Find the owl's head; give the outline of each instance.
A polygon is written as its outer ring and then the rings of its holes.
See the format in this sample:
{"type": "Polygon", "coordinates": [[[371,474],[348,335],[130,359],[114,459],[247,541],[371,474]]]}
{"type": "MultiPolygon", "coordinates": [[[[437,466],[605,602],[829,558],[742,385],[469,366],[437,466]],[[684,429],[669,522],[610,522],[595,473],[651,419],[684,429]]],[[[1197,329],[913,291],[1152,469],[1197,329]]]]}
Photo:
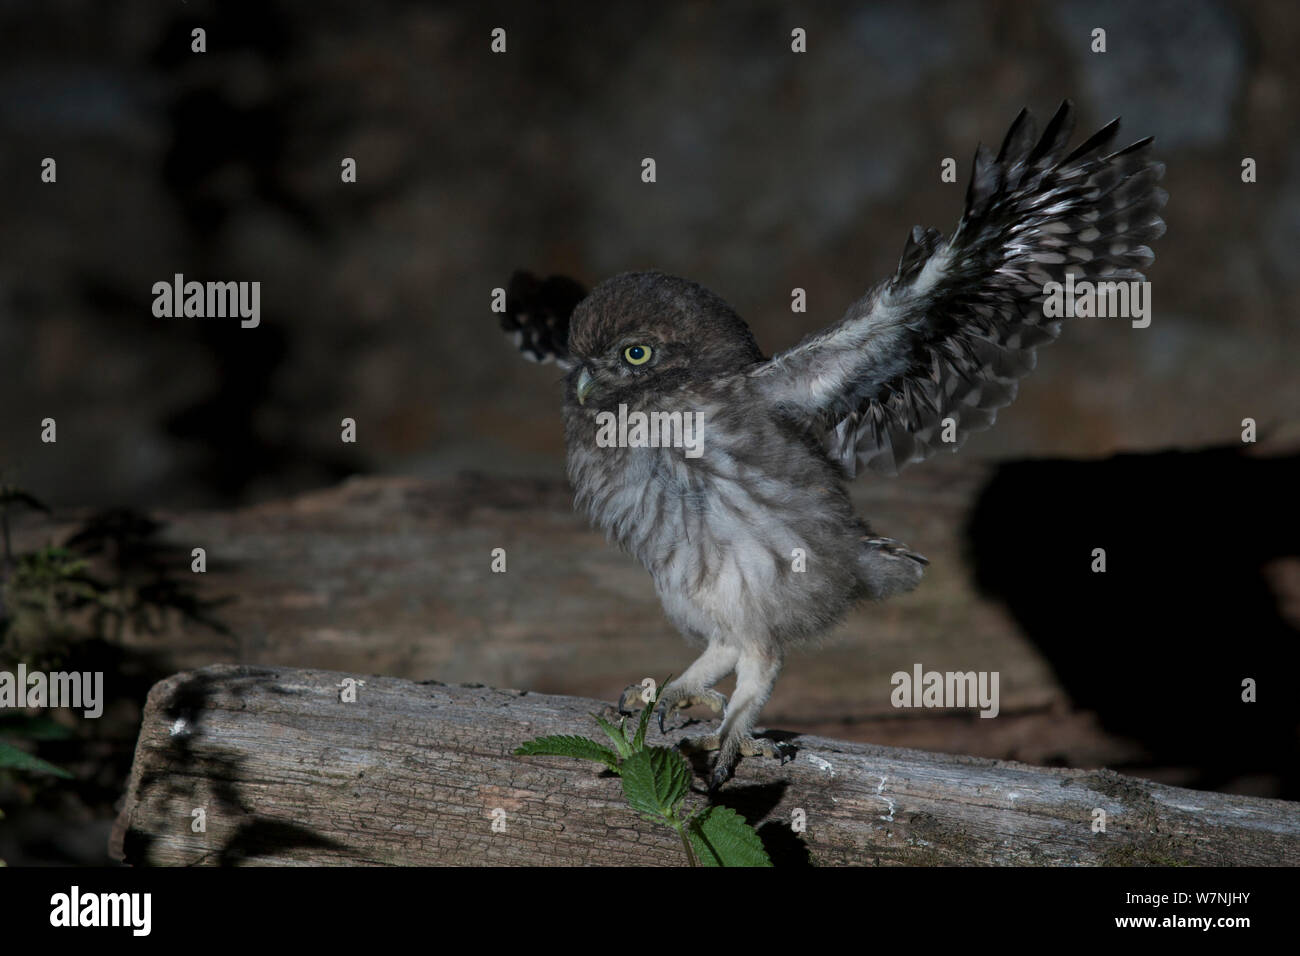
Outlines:
{"type": "Polygon", "coordinates": [[[645,398],[684,385],[732,373],[764,358],[749,329],[725,301],[694,282],[658,272],[624,273],[599,284],[576,308],[571,317],[568,345],[574,364],[567,383],[567,396],[582,405],[599,398],[601,408],[625,402],[631,406],[643,404],[645,398]]]}

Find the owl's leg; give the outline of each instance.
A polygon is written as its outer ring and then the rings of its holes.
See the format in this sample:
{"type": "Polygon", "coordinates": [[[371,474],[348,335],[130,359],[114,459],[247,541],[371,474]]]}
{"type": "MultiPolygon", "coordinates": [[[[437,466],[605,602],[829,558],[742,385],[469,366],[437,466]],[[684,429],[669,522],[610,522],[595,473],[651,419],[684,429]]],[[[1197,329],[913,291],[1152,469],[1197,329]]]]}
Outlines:
{"type": "Polygon", "coordinates": [[[729,779],[740,756],[782,757],[784,748],[770,740],[753,738],[752,731],[762,708],[769,699],[783,662],[779,651],[767,649],[747,649],[739,655],[736,667],[737,685],[726,708],[719,733],[682,742],[686,750],[719,750],[710,781],[710,790],[715,790],[729,779]]]}
{"type": "Polygon", "coordinates": [[[722,712],[727,703],[726,697],[720,693],[711,689],[717,682],[735,670],[739,654],[739,649],[715,641],[710,642],[704,653],[691,664],[682,675],[668,684],[659,695],[655,711],[662,734],[665,722],[676,710],[698,704],[706,705],[718,713],[722,712]]]}

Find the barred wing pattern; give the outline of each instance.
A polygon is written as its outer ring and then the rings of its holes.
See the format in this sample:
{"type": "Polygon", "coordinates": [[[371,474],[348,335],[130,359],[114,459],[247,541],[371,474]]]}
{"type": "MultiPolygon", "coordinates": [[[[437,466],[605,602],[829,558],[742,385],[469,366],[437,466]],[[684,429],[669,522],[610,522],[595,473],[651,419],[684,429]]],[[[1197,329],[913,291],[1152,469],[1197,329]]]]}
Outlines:
{"type": "Polygon", "coordinates": [[[1040,136],[1027,110],[1018,115],[996,156],[983,145],[977,150],[964,213],[951,239],[918,226],[908,239],[895,276],[851,307],[844,319],[748,372],[766,399],[824,434],[829,454],[852,475],[862,466],[887,475],[942,448],[957,450],[969,434],[992,425],[998,409],[1014,400],[1019,380],[1035,366],[1036,348],[1057,338],[1061,320],[1043,318],[1044,285],[1073,273],[1076,281],[1139,281],[1154,255],[1146,244],[1163,234],[1165,226],[1159,214],[1168,195],[1157,186],[1165,167],[1150,158],[1151,138],[1110,153],[1120,122],[1114,120],[1072,152],[1065,153],[1074,127],[1073,107],[1066,100],[1040,136]],[[943,421],[950,416],[956,423],[956,441],[943,442],[943,421]]]}
{"type": "Polygon", "coordinates": [[[501,328],[513,336],[515,345],[528,360],[543,363],[554,361],[566,371],[571,365],[567,342],[570,318],[575,307],[588,293],[580,283],[567,277],[554,275],[541,280],[530,272],[520,270],[514,273],[506,289],[506,310],[501,316],[501,328]]]}

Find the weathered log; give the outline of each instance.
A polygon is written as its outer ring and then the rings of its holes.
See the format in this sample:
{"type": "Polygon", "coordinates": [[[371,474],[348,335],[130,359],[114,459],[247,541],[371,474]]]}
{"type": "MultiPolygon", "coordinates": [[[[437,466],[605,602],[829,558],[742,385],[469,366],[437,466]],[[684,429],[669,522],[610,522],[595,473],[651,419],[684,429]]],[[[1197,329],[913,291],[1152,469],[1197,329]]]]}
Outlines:
{"type": "MultiPolygon", "coordinates": [[[[147,656],[157,676],[219,663],[370,671],[418,680],[473,681],[590,697],[614,695],[631,679],[680,673],[696,655],[665,618],[648,574],[635,560],[604,541],[572,508],[572,493],[564,481],[463,475],[453,479],[366,477],[290,499],[227,511],[155,512],[167,564],[204,599],[226,601],[214,613],[230,630],[222,634],[173,615],[161,631],[129,633],[131,651],[147,656]],[[192,548],[206,548],[207,573],[190,573],[192,548]],[[492,573],[494,548],[507,551],[507,573],[492,573]]],[[[855,504],[882,533],[901,539],[932,559],[922,588],[888,602],[857,606],[817,652],[791,654],[764,713],[768,722],[805,733],[1071,766],[1141,763],[1145,756],[1139,744],[1104,729],[1094,713],[1075,710],[1040,652],[1023,636],[1005,608],[975,591],[963,553],[962,528],[972,501],[992,469],[982,462],[944,457],[889,481],[860,481],[853,486],[855,504]],[[941,670],[970,670],[979,661],[994,661],[1001,676],[1000,719],[970,721],[962,711],[932,711],[901,722],[890,702],[891,675],[919,663],[941,670]]],[[[26,515],[15,537],[18,550],[66,540],[87,515],[69,512],[57,522],[26,515]]]]}
{"type": "MultiPolygon", "coordinates": [[[[682,864],[682,849],[674,833],[644,821],[624,804],[620,780],[594,764],[565,758],[513,756],[522,741],[545,734],[600,734],[589,714],[609,710],[609,705],[586,699],[321,671],[219,665],[172,676],[155,686],[149,696],[125,802],[113,835],[114,854],[130,864],[532,864],[682,864]],[[354,702],[343,702],[347,676],[363,679],[354,702]]],[[[1282,801],[1179,789],[1103,771],[1048,769],[1011,762],[890,748],[817,737],[772,734],[788,739],[797,752],[789,762],[747,758],[718,798],[755,823],[778,864],[1034,864],[1067,865],[1223,864],[1290,865],[1300,864],[1300,805],[1282,801]],[[802,810],[807,830],[794,832],[795,810],[802,810]],[[1105,812],[1105,830],[1094,832],[1099,810],[1105,812]]],[[[701,730],[698,726],[670,732],[670,740],[701,730]]],[[[698,777],[691,802],[706,801],[698,777]]]]}

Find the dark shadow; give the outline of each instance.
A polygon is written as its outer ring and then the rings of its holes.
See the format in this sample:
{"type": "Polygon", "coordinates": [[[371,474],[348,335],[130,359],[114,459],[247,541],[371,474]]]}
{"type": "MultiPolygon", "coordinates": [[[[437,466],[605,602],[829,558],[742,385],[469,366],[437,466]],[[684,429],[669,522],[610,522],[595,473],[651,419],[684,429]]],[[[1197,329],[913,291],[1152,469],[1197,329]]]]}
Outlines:
{"type": "Polygon", "coordinates": [[[351,851],[343,844],[304,827],[282,821],[256,818],[241,825],[222,848],[218,863],[222,866],[236,865],[258,857],[277,854],[283,850],[295,848],[311,848],[332,850],[346,856],[351,851]]]}
{"type": "MultiPolygon", "coordinates": [[[[190,53],[193,18],[182,11],[160,32],[152,60],[170,94],[165,106],[170,142],[163,156],[162,179],[193,242],[175,255],[170,267],[190,280],[258,280],[258,275],[227,275],[226,227],[251,209],[263,209],[283,220],[312,245],[328,241],[329,232],[317,211],[303,199],[290,152],[290,131],[302,106],[292,82],[279,74],[301,37],[283,13],[271,7],[244,8],[238,5],[214,9],[204,23],[210,50],[198,58],[190,53]],[[249,70],[251,65],[273,80],[250,92],[231,80],[249,70]]],[[[297,354],[296,325],[283,313],[288,303],[269,295],[264,299],[260,325],[246,330],[233,320],[184,319],[162,325],[172,337],[194,343],[211,362],[212,389],[189,404],[164,413],[160,426],[185,448],[175,482],[204,489],[215,503],[240,502],[256,482],[273,475],[291,489],[333,484],[364,468],[357,452],[331,450],[332,442],[303,436],[274,422],[310,419],[316,411],[295,406],[277,391],[281,376],[297,354]]],[[[356,192],[343,192],[338,201],[343,207],[357,204],[356,192]]]]}
{"type": "Polygon", "coordinates": [[[232,596],[212,599],[202,597],[193,582],[190,551],[162,540],[160,534],[165,525],[145,514],[131,509],[116,508],[98,512],[89,517],[66,541],[64,546],[74,553],[90,558],[104,558],[108,563],[108,578],[97,583],[102,587],[115,587],[130,595],[130,600],[96,610],[95,633],[107,636],[115,634],[114,625],[128,623],[141,632],[159,633],[167,627],[161,615],[168,611],[177,612],[188,621],[208,628],[223,635],[230,635],[230,630],[217,616],[218,609],[234,601],[232,596]]]}
{"type": "MultiPolygon", "coordinates": [[[[194,796],[188,781],[198,777],[208,781],[216,806],[209,809],[209,815],[244,819],[221,847],[215,850],[217,866],[235,865],[258,857],[278,854],[285,850],[304,847],[331,849],[346,857],[351,852],[345,845],[303,826],[261,817],[252,812],[236,781],[242,773],[245,757],[217,747],[206,737],[201,748],[195,748],[195,741],[204,738],[203,722],[219,680],[211,674],[197,674],[176,687],[163,710],[169,723],[182,729],[169,737],[168,765],[162,773],[141,780],[141,791],[163,785],[169,802],[194,796]]],[[[242,700],[252,683],[277,676],[275,670],[247,667],[235,679],[227,674],[219,679],[222,692],[242,700]]],[[[149,864],[149,856],[134,856],[135,852],[149,853],[153,841],[144,834],[129,830],[123,837],[126,863],[149,864]]]]}
{"type": "Polygon", "coordinates": [[[1233,447],[1199,451],[1121,455],[1098,461],[1040,460],[1001,465],[975,503],[967,530],[970,555],[979,589],[1002,600],[1048,661],[1077,707],[1096,712],[1107,731],[1139,741],[1150,754],[1146,766],[1192,769],[1196,788],[1216,789],[1253,776],[1252,791],[1300,799],[1297,738],[1298,704],[1293,682],[1300,659],[1299,634],[1279,613],[1278,601],[1261,570],[1268,561],[1300,555],[1300,456],[1252,459],[1233,447]],[[1257,703],[1242,702],[1242,681],[1256,680],[1257,703]],[[1092,571],[1095,548],[1105,549],[1106,572],[1092,571]]]}
{"type": "Polygon", "coordinates": [[[756,830],[775,868],[811,868],[813,864],[808,846],[800,836],[794,832],[789,824],[773,820],[763,824],[756,830]]]}
{"type": "Polygon", "coordinates": [[[712,796],[711,803],[730,808],[738,813],[754,827],[775,867],[811,867],[809,851],[805,843],[792,829],[789,821],[775,819],[763,821],[779,806],[789,787],[787,780],[765,784],[743,785],[728,784],[712,796]]]}
{"type": "MultiPolygon", "coordinates": [[[[725,806],[739,813],[757,832],[774,866],[811,866],[810,856],[806,845],[792,829],[788,821],[772,820],[763,821],[779,806],[789,787],[788,780],[762,784],[737,785],[733,779],[714,793],[708,794],[711,805],[725,806]]],[[[707,752],[684,753],[697,780],[708,780],[715,754],[707,752]]],[[[792,738],[798,735],[784,732],[770,732],[758,736],[773,738],[792,738]]],[[[704,787],[696,786],[695,792],[705,794],[704,787]]],[[[760,760],[766,758],[754,757],[745,760],[760,760]]]]}
{"type": "Polygon", "coordinates": [[[764,784],[735,785],[734,781],[719,790],[712,796],[711,803],[731,808],[742,815],[749,822],[755,825],[766,818],[779,804],[789,786],[788,781],[780,781],[764,784]]]}

